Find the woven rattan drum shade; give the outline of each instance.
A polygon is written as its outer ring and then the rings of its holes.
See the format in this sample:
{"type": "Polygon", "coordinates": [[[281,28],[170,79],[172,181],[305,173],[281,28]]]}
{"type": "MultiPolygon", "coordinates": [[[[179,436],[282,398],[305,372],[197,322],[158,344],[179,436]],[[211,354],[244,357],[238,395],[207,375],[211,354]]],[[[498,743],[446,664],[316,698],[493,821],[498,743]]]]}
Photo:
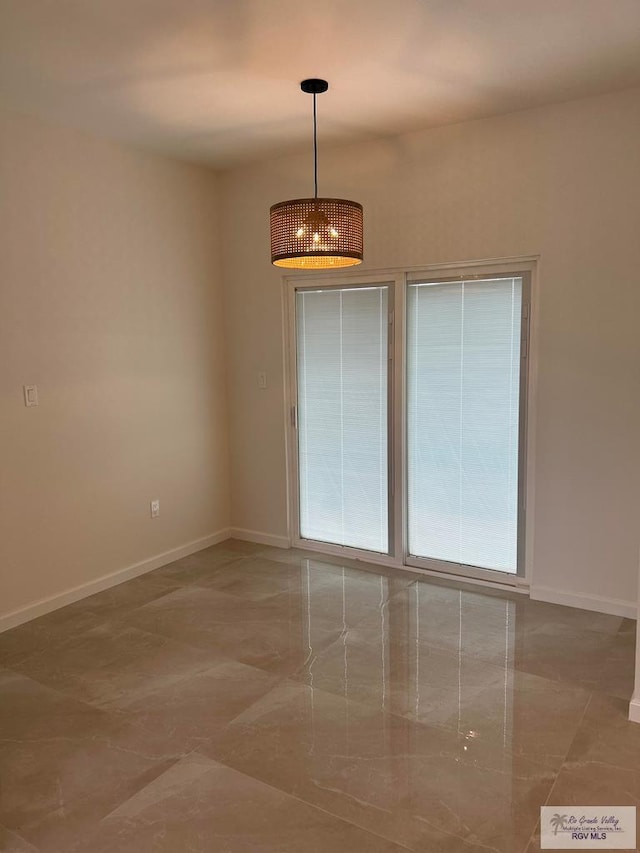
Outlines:
{"type": "Polygon", "coordinates": [[[287,268],[330,269],[351,266],[363,262],[363,210],[360,204],[348,200],[325,198],[307,198],[284,201],[272,206],[270,210],[271,236],[271,260],[274,265],[287,268]]]}

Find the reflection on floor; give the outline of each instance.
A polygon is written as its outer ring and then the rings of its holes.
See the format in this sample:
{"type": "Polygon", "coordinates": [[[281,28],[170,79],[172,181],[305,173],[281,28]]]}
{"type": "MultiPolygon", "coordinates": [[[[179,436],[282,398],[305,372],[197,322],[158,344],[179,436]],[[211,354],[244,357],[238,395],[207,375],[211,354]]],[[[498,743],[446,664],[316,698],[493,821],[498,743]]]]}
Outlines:
{"type": "Polygon", "coordinates": [[[404,573],[231,540],[0,635],[0,849],[13,852],[222,853],[319,853],[397,851],[537,851],[537,821],[542,804],[640,805],[640,727],[626,722],[634,664],[634,622],[531,601],[525,597],[440,582],[404,573]]]}

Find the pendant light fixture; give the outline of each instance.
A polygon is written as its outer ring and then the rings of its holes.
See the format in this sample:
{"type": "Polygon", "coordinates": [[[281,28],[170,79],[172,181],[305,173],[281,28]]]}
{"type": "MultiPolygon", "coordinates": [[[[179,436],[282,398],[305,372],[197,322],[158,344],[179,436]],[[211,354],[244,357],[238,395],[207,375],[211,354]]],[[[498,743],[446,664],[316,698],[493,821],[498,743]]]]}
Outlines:
{"type": "Polygon", "coordinates": [[[327,81],[319,79],[308,79],[301,82],[301,91],[313,95],[314,186],[314,197],[284,201],[273,205],[270,210],[271,246],[271,260],[274,265],[287,268],[312,269],[332,269],[360,264],[363,258],[363,208],[359,203],[341,199],[318,197],[317,114],[316,97],[328,89],[327,81]]]}

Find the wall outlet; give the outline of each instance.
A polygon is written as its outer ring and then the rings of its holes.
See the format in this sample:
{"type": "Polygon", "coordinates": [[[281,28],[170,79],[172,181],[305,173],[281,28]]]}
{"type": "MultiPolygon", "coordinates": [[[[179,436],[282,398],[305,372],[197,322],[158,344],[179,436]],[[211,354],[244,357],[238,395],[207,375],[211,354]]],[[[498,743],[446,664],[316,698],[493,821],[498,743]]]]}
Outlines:
{"type": "Polygon", "coordinates": [[[159,517],[160,513],[160,501],[157,499],[155,499],[150,502],[150,512],[151,518],[155,518],[159,517]]]}

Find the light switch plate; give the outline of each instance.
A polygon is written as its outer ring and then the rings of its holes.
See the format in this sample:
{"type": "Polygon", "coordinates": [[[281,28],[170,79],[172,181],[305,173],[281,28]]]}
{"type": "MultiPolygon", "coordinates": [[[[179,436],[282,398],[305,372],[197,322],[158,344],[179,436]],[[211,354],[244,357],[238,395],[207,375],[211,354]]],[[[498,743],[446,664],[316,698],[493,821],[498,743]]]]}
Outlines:
{"type": "Polygon", "coordinates": [[[34,406],[38,406],[38,392],[37,385],[23,385],[24,400],[25,406],[29,407],[34,406]]]}
{"type": "Polygon", "coordinates": [[[258,388],[264,391],[267,387],[267,373],[261,370],[258,374],[258,388]]]}

